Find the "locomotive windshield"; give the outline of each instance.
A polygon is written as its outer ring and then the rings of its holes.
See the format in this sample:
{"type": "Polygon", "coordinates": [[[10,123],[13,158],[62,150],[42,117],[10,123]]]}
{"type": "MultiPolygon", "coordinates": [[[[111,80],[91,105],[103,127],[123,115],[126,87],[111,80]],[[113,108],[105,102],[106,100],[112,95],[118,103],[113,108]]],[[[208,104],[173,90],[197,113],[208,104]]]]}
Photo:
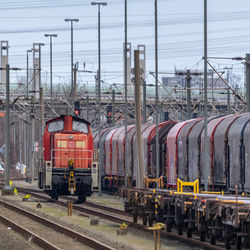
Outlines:
{"type": "Polygon", "coordinates": [[[48,127],[48,132],[51,132],[49,133],[59,131],[64,129],[64,124],[63,120],[56,120],[58,121],[51,122],[48,127]]]}
{"type": "Polygon", "coordinates": [[[73,130],[84,133],[88,133],[88,128],[87,124],[74,120],[73,123],[73,130]]]}

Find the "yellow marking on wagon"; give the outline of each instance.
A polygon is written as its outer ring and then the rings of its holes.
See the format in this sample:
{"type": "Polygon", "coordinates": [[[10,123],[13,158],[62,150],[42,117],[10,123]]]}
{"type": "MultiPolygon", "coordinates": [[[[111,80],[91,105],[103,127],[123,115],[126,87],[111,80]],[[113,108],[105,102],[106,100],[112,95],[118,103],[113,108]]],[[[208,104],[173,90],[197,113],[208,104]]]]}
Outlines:
{"type": "Polygon", "coordinates": [[[181,192],[182,194],[183,190],[183,187],[188,187],[186,186],[193,187],[193,192],[195,193],[199,193],[199,179],[195,180],[197,181],[191,182],[187,182],[181,181],[178,177],[177,180],[177,192],[181,192]]]}

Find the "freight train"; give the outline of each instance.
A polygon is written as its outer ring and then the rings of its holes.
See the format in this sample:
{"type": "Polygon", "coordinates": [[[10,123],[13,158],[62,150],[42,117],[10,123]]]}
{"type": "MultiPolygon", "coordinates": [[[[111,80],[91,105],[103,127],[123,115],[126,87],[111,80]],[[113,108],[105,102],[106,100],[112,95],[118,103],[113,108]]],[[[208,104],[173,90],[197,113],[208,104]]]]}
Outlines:
{"type": "MultiPolygon", "coordinates": [[[[225,116],[209,117],[207,126],[208,136],[207,144],[209,163],[209,173],[208,184],[210,190],[225,190],[234,192],[236,184],[241,192],[250,192],[250,168],[248,164],[250,161],[250,113],[244,113],[225,116]]],[[[183,181],[193,182],[198,179],[201,187],[205,185],[204,172],[204,148],[205,144],[204,137],[204,118],[197,118],[181,122],[169,121],[159,123],[159,151],[160,167],[159,172],[162,177],[164,183],[164,187],[176,187],[178,178],[183,181]]],[[[127,127],[128,149],[128,154],[125,156],[125,130],[124,126],[105,129],[101,131],[101,139],[98,132],[94,133],[94,147],[98,150],[101,142],[104,150],[103,163],[103,188],[116,190],[124,184],[125,168],[125,157],[127,158],[127,169],[129,185],[135,186],[138,158],[136,151],[136,129],[134,124],[127,127]]],[[[142,131],[143,164],[144,176],[151,178],[156,178],[156,129],[154,124],[142,124],[142,131]]]]}
{"type": "Polygon", "coordinates": [[[77,195],[79,202],[85,201],[86,197],[91,195],[92,181],[92,167],[96,167],[93,163],[93,156],[94,152],[93,145],[93,140],[90,123],[83,119],[73,116],[60,116],[46,122],[45,131],[43,137],[43,147],[44,151],[43,166],[39,171],[39,187],[43,189],[54,199],[58,199],[58,195],[77,195]]]}

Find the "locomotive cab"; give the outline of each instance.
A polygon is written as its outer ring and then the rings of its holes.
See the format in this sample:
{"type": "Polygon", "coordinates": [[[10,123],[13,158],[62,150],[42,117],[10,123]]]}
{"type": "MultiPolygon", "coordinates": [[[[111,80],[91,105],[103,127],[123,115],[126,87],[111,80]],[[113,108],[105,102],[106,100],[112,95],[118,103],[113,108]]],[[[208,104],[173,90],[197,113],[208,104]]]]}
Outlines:
{"type": "Polygon", "coordinates": [[[93,162],[94,153],[93,148],[93,140],[90,125],[86,120],[71,116],[61,116],[47,122],[43,138],[44,156],[43,166],[39,172],[39,187],[44,189],[53,199],[58,199],[58,196],[63,195],[77,195],[80,202],[85,201],[86,197],[91,195],[92,185],[92,180],[91,169],[93,162]]]}

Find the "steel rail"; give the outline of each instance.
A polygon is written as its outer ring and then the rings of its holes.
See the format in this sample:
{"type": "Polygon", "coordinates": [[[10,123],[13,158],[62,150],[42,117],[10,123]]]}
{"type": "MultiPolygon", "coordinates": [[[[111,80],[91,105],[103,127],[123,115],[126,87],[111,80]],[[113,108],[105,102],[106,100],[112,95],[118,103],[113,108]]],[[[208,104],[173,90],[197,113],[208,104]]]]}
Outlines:
{"type": "MultiPolygon", "coordinates": [[[[89,207],[102,210],[117,214],[118,214],[125,216],[130,217],[132,216],[128,213],[122,210],[116,208],[110,207],[96,203],[88,202],[90,201],[86,201],[82,204],[87,206],[89,207]]],[[[78,200],[72,197],[67,197],[63,196],[59,198],[62,198],[60,199],[69,200],[76,201],[78,200]]]]}
{"type": "Polygon", "coordinates": [[[0,200],[0,204],[9,209],[16,212],[21,214],[48,227],[49,227],[69,237],[77,240],[85,245],[87,245],[95,249],[111,250],[115,249],[111,247],[96,240],[70,229],[64,227],[57,223],[51,221],[47,219],[33,213],[27,211],[21,208],[19,208],[9,203],[2,200],[0,200]]]}
{"type": "Polygon", "coordinates": [[[103,210],[118,214],[125,216],[128,216],[129,218],[130,214],[122,210],[111,207],[109,207],[95,203],[90,202],[86,201],[85,200],[84,205],[88,205],[87,206],[99,209],[103,209],[103,210]]]}

